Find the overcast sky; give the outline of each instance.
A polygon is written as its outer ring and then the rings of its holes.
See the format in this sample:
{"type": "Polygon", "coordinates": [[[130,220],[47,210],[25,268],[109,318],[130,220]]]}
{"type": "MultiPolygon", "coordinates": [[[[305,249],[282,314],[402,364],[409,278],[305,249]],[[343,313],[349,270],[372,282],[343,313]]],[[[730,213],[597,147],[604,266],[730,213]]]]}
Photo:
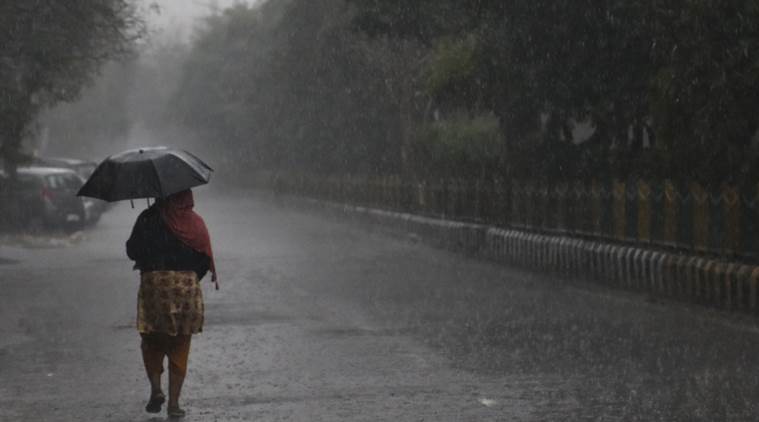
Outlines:
{"type": "Polygon", "coordinates": [[[232,5],[236,3],[246,3],[251,4],[257,2],[256,0],[140,0],[145,7],[155,3],[160,11],[159,13],[149,12],[148,17],[152,30],[171,35],[179,34],[183,37],[189,36],[196,20],[201,17],[210,14],[214,7],[219,8],[224,8],[232,5]]]}

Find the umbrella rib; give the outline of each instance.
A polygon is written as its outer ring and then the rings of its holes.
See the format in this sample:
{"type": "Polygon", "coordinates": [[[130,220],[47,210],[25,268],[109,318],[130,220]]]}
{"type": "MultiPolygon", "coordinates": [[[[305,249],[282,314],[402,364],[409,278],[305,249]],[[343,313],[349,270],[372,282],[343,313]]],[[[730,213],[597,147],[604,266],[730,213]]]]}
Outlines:
{"type": "Polygon", "coordinates": [[[156,181],[157,181],[160,192],[160,197],[163,198],[164,196],[164,190],[158,170],[155,164],[155,161],[151,160],[150,163],[155,175],[156,181]]]}

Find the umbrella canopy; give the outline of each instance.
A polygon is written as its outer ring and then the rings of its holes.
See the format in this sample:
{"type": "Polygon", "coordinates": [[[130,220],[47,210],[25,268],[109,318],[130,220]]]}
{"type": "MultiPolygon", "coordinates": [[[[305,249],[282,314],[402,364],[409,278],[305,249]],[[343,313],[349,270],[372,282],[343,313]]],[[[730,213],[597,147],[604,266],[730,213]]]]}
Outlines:
{"type": "Polygon", "coordinates": [[[208,183],[213,169],[197,157],[185,151],[161,147],[153,147],[130,150],[109,157],[100,164],[76,195],[102,199],[110,202],[129,199],[148,198],[163,198],[183,190],[208,183]]]}

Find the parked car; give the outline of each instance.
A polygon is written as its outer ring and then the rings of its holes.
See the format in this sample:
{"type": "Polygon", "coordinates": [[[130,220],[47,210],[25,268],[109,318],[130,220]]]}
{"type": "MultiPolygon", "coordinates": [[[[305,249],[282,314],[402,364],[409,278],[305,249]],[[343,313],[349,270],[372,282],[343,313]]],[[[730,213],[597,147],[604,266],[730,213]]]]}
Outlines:
{"type": "Polygon", "coordinates": [[[5,172],[0,169],[0,230],[6,230],[12,227],[14,222],[13,203],[10,193],[10,185],[5,172]]]}
{"type": "Polygon", "coordinates": [[[72,158],[50,157],[35,157],[33,161],[33,166],[46,167],[52,167],[67,168],[75,171],[79,175],[86,180],[94,171],[97,166],[96,162],[72,158]]]}
{"type": "Polygon", "coordinates": [[[93,201],[76,196],[77,191],[82,185],[84,181],[76,172],[70,169],[53,167],[19,167],[17,171],[16,182],[10,184],[9,195],[18,208],[17,223],[32,231],[36,231],[46,228],[58,228],[69,229],[81,227],[95,218],[93,201]]]}
{"type": "MultiPolygon", "coordinates": [[[[35,157],[33,161],[33,166],[67,168],[74,171],[85,181],[88,179],[97,167],[98,163],[93,161],[84,160],[72,158],[54,157],[35,157]]],[[[87,199],[86,205],[92,210],[92,218],[87,221],[96,222],[102,214],[111,206],[105,201],[94,199],[87,199]]]]}

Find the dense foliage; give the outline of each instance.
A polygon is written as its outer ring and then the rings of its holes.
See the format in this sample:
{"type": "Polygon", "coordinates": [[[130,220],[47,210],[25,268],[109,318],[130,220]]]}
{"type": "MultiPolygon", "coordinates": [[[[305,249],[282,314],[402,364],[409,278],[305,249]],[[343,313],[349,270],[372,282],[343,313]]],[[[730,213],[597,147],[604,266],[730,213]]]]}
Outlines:
{"type": "Polygon", "coordinates": [[[335,171],[374,172],[396,172],[399,166],[398,130],[393,119],[397,104],[388,91],[402,89],[404,51],[394,56],[380,47],[372,49],[364,38],[353,32],[350,25],[351,16],[340,0],[318,0],[291,2],[269,2],[259,9],[238,6],[207,20],[205,29],[199,35],[187,64],[174,107],[177,118],[228,151],[233,162],[240,158],[256,168],[297,168],[327,173],[335,171]]]}
{"type": "Polygon", "coordinates": [[[395,174],[418,179],[448,176],[489,178],[519,176],[541,177],[644,176],[695,179],[710,182],[755,180],[756,172],[759,89],[759,3],[680,0],[668,2],[569,0],[417,0],[277,0],[256,8],[237,6],[209,19],[194,44],[174,105],[176,117],[228,151],[230,162],[259,169],[309,171],[330,174],[395,174]]]}
{"type": "Polygon", "coordinates": [[[87,85],[103,64],[116,57],[122,57],[129,52],[133,43],[143,35],[143,26],[132,3],[127,0],[76,0],[66,1],[46,0],[32,1],[0,0],[0,116],[0,154],[11,166],[23,158],[20,149],[21,143],[41,111],[50,105],[75,99],[82,88],[87,85]]]}

